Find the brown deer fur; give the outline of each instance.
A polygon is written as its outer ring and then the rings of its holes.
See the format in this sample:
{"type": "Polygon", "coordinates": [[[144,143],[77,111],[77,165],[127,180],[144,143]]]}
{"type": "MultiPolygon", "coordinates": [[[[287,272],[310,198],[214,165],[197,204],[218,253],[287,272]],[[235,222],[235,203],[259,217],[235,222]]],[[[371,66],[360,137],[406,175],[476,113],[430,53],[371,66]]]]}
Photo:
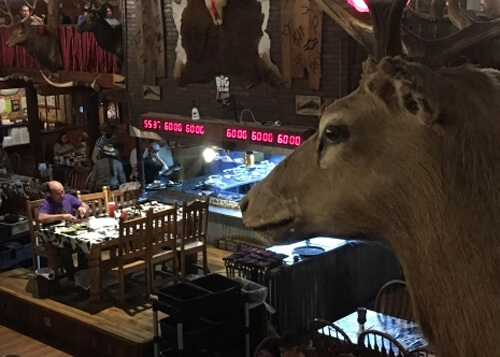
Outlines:
{"type": "Polygon", "coordinates": [[[317,133],[289,156],[264,180],[255,186],[241,203],[244,223],[260,232],[270,243],[301,239],[316,235],[342,236],[348,238],[368,237],[389,243],[403,266],[419,322],[427,339],[440,357],[500,357],[500,120],[498,106],[500,102],[500,71],[477,69],[471,66],[434,71],[422,65],[397,58],[386,57],[377,64],[366,61],[360,87],[350,95],[331,104],[322,116],[317,133]]]}

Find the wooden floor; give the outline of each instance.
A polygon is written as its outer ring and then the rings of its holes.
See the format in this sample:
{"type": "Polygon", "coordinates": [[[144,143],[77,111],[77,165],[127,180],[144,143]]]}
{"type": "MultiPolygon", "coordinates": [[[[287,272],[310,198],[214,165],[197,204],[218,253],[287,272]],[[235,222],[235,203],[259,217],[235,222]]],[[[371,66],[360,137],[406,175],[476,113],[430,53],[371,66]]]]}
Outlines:
{"type": "MultiPolygon", "coordinates": [[[[37,287],[35,275],[32,271],[20,268],[0,273],[0,294],[38,308],[38,310],[49,311],[63,315],[75,323],[87,325],[91,328],[137,344],[151,343],[153,336],[152,313],[150,301],[140,297],[136,300],[131,300],[124,309],[113,306],[112,301],[106,301],[90,303],[84,295],[69,282],[62,281],[61,291],[54,299],[40,299],[37,295],[37,287]]],[[[222,258],[228,256],[230,252],[209,247],[208,252],[210,271],[225,274],[225,270],[222,258]]],[[[33,312],[25,312],[28,326],[20,326],[27,329],[62,328],[50,325],[56,325],[55,317],[53,323],[46,317],[47,313],[39,313],[40,317],[38,324],[33,326],[33,312]]],[[[30,356],[24,352],[26,345],[20,342],[21,336],[18,345],[13,342],[7,351],[3,342],[4,334],[0,331],[0,353],[22,356],[30,356]]],[[[17,318],[15,312],[2,311],[0,318],[7,320],[10,328],[17,318]]],[[[33,353],[32,356],[52,356],[52,354],[44,353],[33,353]]],[[[66,354],[53,350],[54,356],[65,356],[66,354]]],[[[50,338],[43,341],[52,345],[50,338]]],[[[40,344],[40,348],[50,348],[40,344]]],[[[71,328],[71,322],[67,328],[71,328]]]]}
{"type": "Polygon", "coordinates": [[[4,326],[0,325],[0,356],[11,357],[17,356],[22,357],[38,357],[42,356],[47,357],[66,357],[71,355],[63,352],[34,339],[20,333],[4,326]]]}

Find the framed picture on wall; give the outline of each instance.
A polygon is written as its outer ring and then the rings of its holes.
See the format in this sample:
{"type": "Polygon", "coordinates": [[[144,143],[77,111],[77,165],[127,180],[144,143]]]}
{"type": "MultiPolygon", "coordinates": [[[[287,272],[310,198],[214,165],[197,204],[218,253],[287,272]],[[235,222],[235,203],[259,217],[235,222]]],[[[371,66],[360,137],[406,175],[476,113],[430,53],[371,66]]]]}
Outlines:
{"type": "Polygon", "coordinates": [[[317,96],[310,96],[296,95],[295,100],[296,98],[295,105],[295,110],[296,114],[301,115],[308,115],[319,116],[321,109],[321,97],[317,96]]]}
{"type": "Polygon", "coordinates": [[[18,100],[12,100],[12,111],[19,111],[20,109],[20,101],[18,100]]]}

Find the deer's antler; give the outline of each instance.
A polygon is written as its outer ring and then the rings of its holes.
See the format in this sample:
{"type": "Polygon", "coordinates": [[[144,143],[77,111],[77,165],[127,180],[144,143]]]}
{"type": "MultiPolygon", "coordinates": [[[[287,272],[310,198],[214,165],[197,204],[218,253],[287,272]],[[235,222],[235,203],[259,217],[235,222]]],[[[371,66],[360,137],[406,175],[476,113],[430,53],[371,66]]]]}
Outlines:
{"type": "Polygon", "coordinates": [[[8,25],[6,25],[0,24],[1,27],[10,27],[15,25],[15,18],[13,14],[12,13],[11,9],[7,0],[3,0],[3,6],[0,6],[0,12],[9,16],[11,20],[10,24],[8,25]]]}

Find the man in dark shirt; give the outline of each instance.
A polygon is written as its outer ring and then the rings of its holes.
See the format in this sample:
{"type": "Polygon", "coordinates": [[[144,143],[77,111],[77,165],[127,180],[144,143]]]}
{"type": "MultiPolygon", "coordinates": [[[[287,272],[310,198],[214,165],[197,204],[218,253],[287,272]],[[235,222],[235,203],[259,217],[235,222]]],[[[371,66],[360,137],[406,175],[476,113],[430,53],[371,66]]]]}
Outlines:
{"type": "MultiPolygon", "coordinates": [[[[63,220],[73,222],[77,220],[77,216],[81,217],[85,217],[89,208],[87,204],[79,200],[75,197],[71,195],[66,195],[63,185],[57,181],[52,181],[48,183],[48,192],[49,196],[41,203],[39,210],[38,219],[42,224],[48,224],[57,223],[63,220]]],[[[60,249],[60,257],[62,265],[67,272],[70,279],[73,279],[74,274],[77,270],[74,265],[72,256],[73,252],[72,247],[65,247],[60,249]]],[[[83,253],[78,252],[78,269],[84,269],[87,267],[87,262],[83,253]]]]}

